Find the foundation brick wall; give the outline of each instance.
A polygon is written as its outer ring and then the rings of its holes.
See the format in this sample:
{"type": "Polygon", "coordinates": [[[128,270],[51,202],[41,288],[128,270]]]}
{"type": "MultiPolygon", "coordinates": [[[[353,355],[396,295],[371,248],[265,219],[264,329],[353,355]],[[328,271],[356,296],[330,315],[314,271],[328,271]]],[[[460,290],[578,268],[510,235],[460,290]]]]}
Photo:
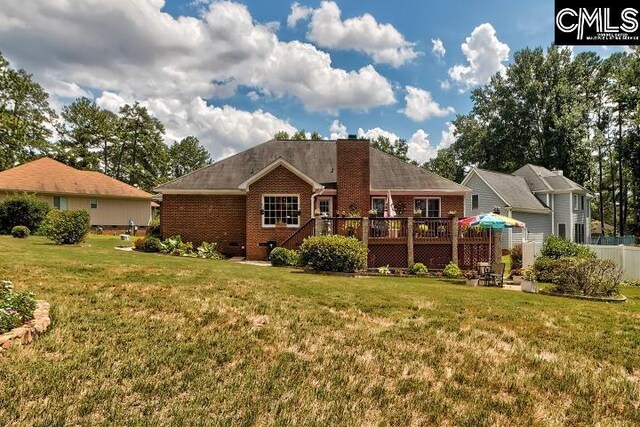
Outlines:
{"type": "Polygon", "coordinates": [[[362,216],[366,216],[371,207],[369,192],[370,186],[370,177],[369,140],[361,140],[347,139],[345,140],[337,140],[337,188],[338,192],[337,201],[337,210],[342,213],[343,211],[348,213],[352,205],[359,211],[362,216]]]}
{"type": "Polygon", "coordinates": [[[262,208],[262,198],[264,194],[274,195],[283,194],[299,195],[299,208],[301,212],[299,223],[301,227],[312,217],[311,206],[312,186],[284,167],[279,166],[268,174],[250,185],[247,195],[246,210],[247,249],[246,254],[248,260],[267,260],[268,248],[259,244],[273,240],[280,244],[295,232],[297,228],[282,227],[270,228],[262,228],[262,216],[260,212],[262,208]]]}
{"type": "Polygon", "coordinates": [[[163,238],[180,235],[183,241],[189,241],[198,246],[204,241],[217,243],[220,251],[228,256],[244,256],[244,247],[246,243],[246,198],[242,195],[180,195],[164,194],[161,212],[161,232],[163,238]]]}

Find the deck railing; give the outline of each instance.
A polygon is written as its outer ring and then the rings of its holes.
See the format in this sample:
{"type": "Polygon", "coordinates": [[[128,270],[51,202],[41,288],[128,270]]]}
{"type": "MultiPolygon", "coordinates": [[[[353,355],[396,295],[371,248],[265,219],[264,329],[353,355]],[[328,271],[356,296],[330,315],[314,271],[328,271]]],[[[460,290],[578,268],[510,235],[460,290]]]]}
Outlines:
{"type": "Polygon", "coordinates": [[[369,221],[369,239],[406,239],[408,232],[408,218],[371,218],[369,221]]]}
{"type": "Polygon", "coordinates": [[[451,239],[452,218],[413,218],[413,230],[416,240],[443,241],[450,241],[451,239]]]}
{"type": "Polygon", "coordinates": [[[463,242],[488,242],[490,238],[490,229],[483,229],[476,227],[459,227],[459,240],[463,242]]]}
{"type": "Polygon", "coordinates": [[[281,246],[288,249],[296,250],[300,248],[300,246],[305,238],[315,235],[315,219],[311,218],[304,224],[299,228],[280,245],[281,246]]]}
{"type": "Polygon", "coordinates": [[[324,217],[319,220],[322,221],[322,232],[325,234],[333,234],[354,237],[362,241],[362,225],[363,219],[354,217],[324,217]]]}

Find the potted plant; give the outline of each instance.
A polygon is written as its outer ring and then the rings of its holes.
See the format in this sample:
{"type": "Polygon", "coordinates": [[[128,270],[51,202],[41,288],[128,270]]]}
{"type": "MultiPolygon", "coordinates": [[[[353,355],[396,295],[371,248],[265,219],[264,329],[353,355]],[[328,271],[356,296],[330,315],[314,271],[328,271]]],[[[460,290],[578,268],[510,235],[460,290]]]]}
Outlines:
{"type": "Polygon", "coordinates": [[[524,277],[520,285],[522,291],[527,292],[534,293],[538,292],[535,271],[535,269],[531,267],[521,269],[521,275],[524,277]]]}
{"type": "Polygon", "coordinates": [[[399,234],[399,231],[401,223],[399,220],[391,220],[388,222],[389,230],[389,237],[392,238],[398,238],[399,234]]]}
{"type": "Polygon", "coordinates": [[[522,269],[515,268],[517,269],[511,269],[511,275],[513,282],[517,285],[521,285],[521,284],[523,280],[522,269]]]}
{"type": "Polygon", "coordinates": [[[378,215],[378,211],[375,209],[371,209],[369,212],[369,218],[377,218],[378,215]]]}
{"type": "Polygon", "coordinates": [[[416,209],[415,211],[414,209],[413,215],[415,218],[419,218],[423,216],[423,213],[421,209],[416,209]]]}
{"type": "Polygon", "coordinates": [[[426,235],[429,230],[429,226],[426,224],[418,224],[416,228],[416,238],[422,237],[426,237],[426,235]]]}
{"type": "Polygon", "coordinates": [[[318,208],[317,207],[314,211],[314,216],[316,216],[317,217],[322,215],[321,210],[318,208]]]}
{"type": "Polygon", "coordinates": [[[478,272],[475,270],[467,270],[463,273],[466,280],[466,285],[469,286],[478,286],[479,281],[478,272]]]}
{"type": "Polygon", "coordinates": [[[456,210],[451,210],[448,212],[448,216],[454,218],[452,217],[456,217],[458,215],[456,210]]]}

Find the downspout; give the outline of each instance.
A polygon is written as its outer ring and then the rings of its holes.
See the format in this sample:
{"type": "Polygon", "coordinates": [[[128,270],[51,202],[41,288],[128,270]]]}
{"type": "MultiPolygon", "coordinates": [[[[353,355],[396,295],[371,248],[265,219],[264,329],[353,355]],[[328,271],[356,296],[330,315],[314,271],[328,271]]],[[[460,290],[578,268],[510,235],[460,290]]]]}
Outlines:
{"type": "Polygon", "coordinates": [[[322,195],[325,189],[325,187],[323,186],[318,190],[316,190],[312,193],[310,201],[311,201],[311,215],[312,219],[314,217],[315,203],[315,198],[318,196],[322,195]]]}
{"type": "Polygon", "coordinates": [[[549,205],[551,209],[551,235],[556,235],[555,214],[554,204],[555,200],[555,195],[553,194],[549,194],[548,192],[547,196],[550,201],[549,205]]]}

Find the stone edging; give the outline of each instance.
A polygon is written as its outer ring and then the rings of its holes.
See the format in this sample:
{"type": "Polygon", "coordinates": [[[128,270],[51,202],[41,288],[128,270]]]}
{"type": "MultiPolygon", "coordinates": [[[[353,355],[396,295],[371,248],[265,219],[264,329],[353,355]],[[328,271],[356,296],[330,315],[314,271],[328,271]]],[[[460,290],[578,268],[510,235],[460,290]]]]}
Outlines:
{"type": "Polygon", "coordinates": [[[32,319],[8,332],[0,335],[0,356],[3,351],[11,347],[25,345],[30,343],[36,338],[47,330],[50,324],[50,316],[49,318],[50,305],[45,301],[37,301],[37,305],[34,311],[32,319]]]}
{"type": "Polygon", "coordinates": [[[576,299],[591,301],[599,302],[618,303],[623,303],[627,301],[627,297],[620,294],[620,298],[610,297],[596,297],[581,295],[564,294],[550,291],[540,290],[537,294],[543,295],[560,297],[576,299]]]}

